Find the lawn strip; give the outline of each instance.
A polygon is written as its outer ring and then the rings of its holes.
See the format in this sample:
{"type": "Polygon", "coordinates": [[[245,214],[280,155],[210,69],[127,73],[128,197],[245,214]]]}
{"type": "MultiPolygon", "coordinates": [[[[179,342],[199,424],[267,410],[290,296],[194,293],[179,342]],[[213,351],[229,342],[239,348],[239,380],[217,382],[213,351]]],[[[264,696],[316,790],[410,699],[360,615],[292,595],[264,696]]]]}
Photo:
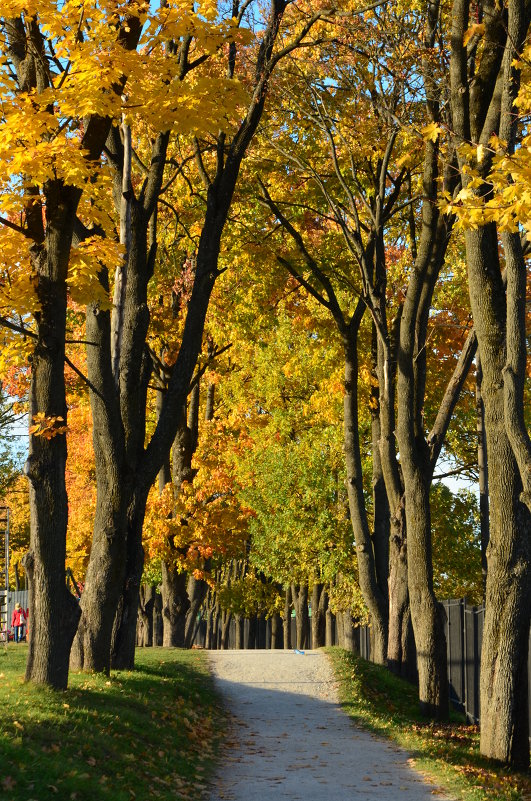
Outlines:
{"type": "Polygon", "coordinates": [[[411,753],[416,768],[458,801],[529,801],[531,797],[531,777],[486,760],[479,752],[479,731],[477,726],[468,725],[457,715],[452,715],[452,722],[446,725],[429,722],[420,715],[417,688],[393,675],[385,668],[371,663],[339,648],[327,648],[339,685],[340,699],[344,709],[356,723],[391,740],[411,753]]]}
{"type": "Polygon", "coordinates": [[[78,801],[131,801],[201,799],[214,764],[222,723],[219,703],[207,668],[204,654],[200,652],[158,648],[137,650],[136,671],[114,671],[110,678],[103,675],[71,674],[69,689],[63,693],[25,684],[23,680],[27,650],[26,645],[11,645],[0,653],[0,796],[3,801],[48,801],[60,799],[78,801]]]}

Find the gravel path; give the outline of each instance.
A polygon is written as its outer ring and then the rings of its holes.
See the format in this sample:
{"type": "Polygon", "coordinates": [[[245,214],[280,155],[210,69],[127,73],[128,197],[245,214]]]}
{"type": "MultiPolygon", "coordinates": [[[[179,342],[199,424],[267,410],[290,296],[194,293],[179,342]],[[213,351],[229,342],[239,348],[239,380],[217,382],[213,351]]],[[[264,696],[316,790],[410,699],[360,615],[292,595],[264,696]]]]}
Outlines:
{"type": "Polygon", "coordinates": [[[267,801],[271,798],[307,801],[433,801],[435,795],[440,800],[446,798],[408,764],[409,755],[384,740],[355,727],[340,707],[331,668],[325,655],[317,651],[306,651],[303,655],[288,651],[209,651],[208,656],[215,680],[234,721],[210,801],[267,801]]]}

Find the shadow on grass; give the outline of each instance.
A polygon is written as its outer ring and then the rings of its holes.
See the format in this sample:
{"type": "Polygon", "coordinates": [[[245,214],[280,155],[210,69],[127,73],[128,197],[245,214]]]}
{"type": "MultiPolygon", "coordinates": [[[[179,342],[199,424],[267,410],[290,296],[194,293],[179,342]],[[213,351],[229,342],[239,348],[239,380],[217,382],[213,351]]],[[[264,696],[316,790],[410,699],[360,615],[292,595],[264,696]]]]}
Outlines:
{"type": "Polygon", "coordinates": [[[103,675],[72,674],[68,691],[58,692],[23,684],[26,647],[0,657],[0,700],[4,709],[0,724],[0,797],[5,801],[62,799],[74,801],[122,801],[134,799],[158,799],[201,798],[204,781],[212,767],[217,738],[219,708],[212,683],[201,658],[195,654],[170,650],[139,651],[138,669],[131,672],[116,672],[109,678],[103,675]]]}
{"type": "Polygon", "coordinates": [[[327,649],[340,684],[340,695],[342,706],[352,719],[364,727],[395,742],[409,751],[420,769],[444,786],[458,798],[467,801],[518,801],[531,798],[531,779],[529,774],[514,771],[484,758],[479,751],[479,727],[466,723],[463,715],[452,713],[450,724],[444,724],[428,721],[420,713],[417,688],[386,670],[339,648],[327,649]]]}

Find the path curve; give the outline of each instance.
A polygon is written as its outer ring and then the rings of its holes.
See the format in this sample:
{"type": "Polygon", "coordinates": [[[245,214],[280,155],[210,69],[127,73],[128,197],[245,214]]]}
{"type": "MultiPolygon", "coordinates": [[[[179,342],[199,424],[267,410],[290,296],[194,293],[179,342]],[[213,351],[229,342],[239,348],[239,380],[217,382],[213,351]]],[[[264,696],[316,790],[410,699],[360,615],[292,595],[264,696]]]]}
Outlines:
{"type": "Polygon", "coordinates": [[[408,764],[409,755],[392,744],[354,726],[339,705],[334,677],[327,657],[320,651],[306,651],[303,655],[290,651],[264,650],[243,651],[208,651],[209,661],[215,682],[234,721],[221,762],[221,767],[214,781],[210,801],[269,801],[273,799],[296,801],[429,801],[448,799],[408,764]]]}

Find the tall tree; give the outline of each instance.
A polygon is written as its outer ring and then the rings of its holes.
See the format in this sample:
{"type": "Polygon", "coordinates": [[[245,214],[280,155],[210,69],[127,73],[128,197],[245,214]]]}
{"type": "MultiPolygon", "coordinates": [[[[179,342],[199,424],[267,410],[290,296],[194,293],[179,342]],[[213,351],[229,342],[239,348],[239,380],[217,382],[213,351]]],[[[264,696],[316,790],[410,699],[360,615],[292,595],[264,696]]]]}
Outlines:
{"type": "MultiPolygon", "coordinates": [[[[147,286],[153,272],[156,249],[153,216],[162,188],[171,130],[160,122],[146,178],[138,194],[132,201],[132,237],[127,269],[119,376],[120,392],[119,408],[112,398],[110,405],[101,402],[101,397],[111,397],[109,356],[103,355],[106,363],[96,367],[92,382],[99,392],[92,392],[92,401],[102,415],[101,425],[95,426],[95,436],[102,432],[102,451],[115,448],[108,434],[124,431],[116,455],[110,452],[108,477],[102,476],[102,503],[114,498],[119,513],[117,521],[107,514],[108,531],[117,531],[117,537],[100,536],[107,572],[115,573],[116,582],[109,582],[99,569],[89,567],[86,596],[83,603],[84,646],[83,664],[105,670],[109,668],[110,635],[109,626],[102,628],[101,599],[107,596],[109,609],[117,605],[115,588],[121,585],[122,592],[113,647],[113,661],[116,666],[129,667],[133,665],[138,597],[143,561],[141,535],[146,502],[149,490],[171,447],[201,347],[205,319],[212,290],[219,272],[218,265],[222,234],[227,220],[242,160],[253,137],[262,114],[272,73],[277,63],[301,44],[317,21],[329,12],[320,10],[307,17],[300,15],[294,6],[286,21],[287,42],[277,46],[277,40],[288,6],[283,0],[273,0],[267,11],[264,25],[254,42],[255,65],[249,80],[251,89],[250,98],[237,126],[224,125],[206,154],[197,137],[191,142],[197,169],[203,180],[206,203],[195,261],[195,273],[178,355],[173,368],[156,428],[146,448],[144,444],[146,395],[151,365],[145,346],[148,327],[147,286]],[[121,523],[124,504],[127,510],[126,560],[122,559],[125,540],[121,523]],[[97,631],[100,643],[96,655],[91,644],[97,631]],[[105,483],[113,481],[113,492],[105,494],[105,483]],[[112,543],[119,555],[106,552],[112,543]]],[[[252,6],[234,4],[229,26],[234,33],[226,51],[226,83],[236,87],[235,74],[242,64],[238,56],[237,29],[252,6]]],[[[168,52],[179,66],[181,79],[204,63],[203,55],[194,60],[191,36],[176,37],[168,52]]],[[[121,172],[123,161],[120,144],[115,135],[108,150],[117,170],[117,184],[122,187],[121,172]]],[[[106,347],[98,349],[101,354],[108,354],[109,325],[107,321],[99,334],[106,347]]],[[[212,113],[218,126],[224,108],[212,103],[212,113]]],[[[94,308],[95,326],[101,326],[104,319],[94,308]]],[[[214,127],[212,119],[202,129],[214,127]]]]}
{"type": "Polygon", "coordinates": [[[109,27],[108,9],[82,8],[77,3],[47,4],[9,2],[2,7],[1,34],[3,84],[11,98],[4,125],[2,151],[2,236],[6,245],[3,258],[11,271],[23,260],[29,280],[23,313],[33,312],[35,327],[30,334],[34,342],[31,358],[30,418],[30,452],[25,469],[30,483],[31,539],[27,564],[30,577],[30,649],[26,672],[26,679],[64,689],[67,683],[69,651],[79,616],[77,604],[65,586],[65,548],[68,511],[65,484],[66,443],[65,426],[67,416],[64,375],[68,265],[78,209],[85,185],[94,179],[94,164],[100,157],[123,86],[121,69],[101,72],[102,45],[120,61],[138,42],[141,24],[137,9],[114,12],[113,25],[109,27]]]}
{"type": "Polygon", "coordinates": [[[498,221],[507,229],[507,219],[512,217],[511,206],[506,215],[493,209],[485,220],[481,211],[493,188],[489,176],[493,153],[489,145],[502,139],[510,159],[517,144],[518,121],[514,106],[519,80],[515,67],[529,30],[530,12],[527,3],[512,0],[500,7],[488,1],[478,5],[479,22],[472,21],[469,3],[456,0],[452,6],[451,59],[450,63],[452,128],[459,150],[463,189],[456,201],[472,209],[464,214],[470,299],[478,340],[482,372],[481,393],[484,405],[489,474],[490,514],[490,542],[487,551],[486,613],[483,636],[481,674],[481,706],[482,710],[481,751],[486,755],[521,767],[529,764],[527,661],[531,605],[529,535],[531,522],[528,497],[529,440],[523,425],[523,389],[525,377],[525,295],[526,269],[519,235],[513,224],[501,236],[507,287],[505,292],[499,249],[498,221]]]}

